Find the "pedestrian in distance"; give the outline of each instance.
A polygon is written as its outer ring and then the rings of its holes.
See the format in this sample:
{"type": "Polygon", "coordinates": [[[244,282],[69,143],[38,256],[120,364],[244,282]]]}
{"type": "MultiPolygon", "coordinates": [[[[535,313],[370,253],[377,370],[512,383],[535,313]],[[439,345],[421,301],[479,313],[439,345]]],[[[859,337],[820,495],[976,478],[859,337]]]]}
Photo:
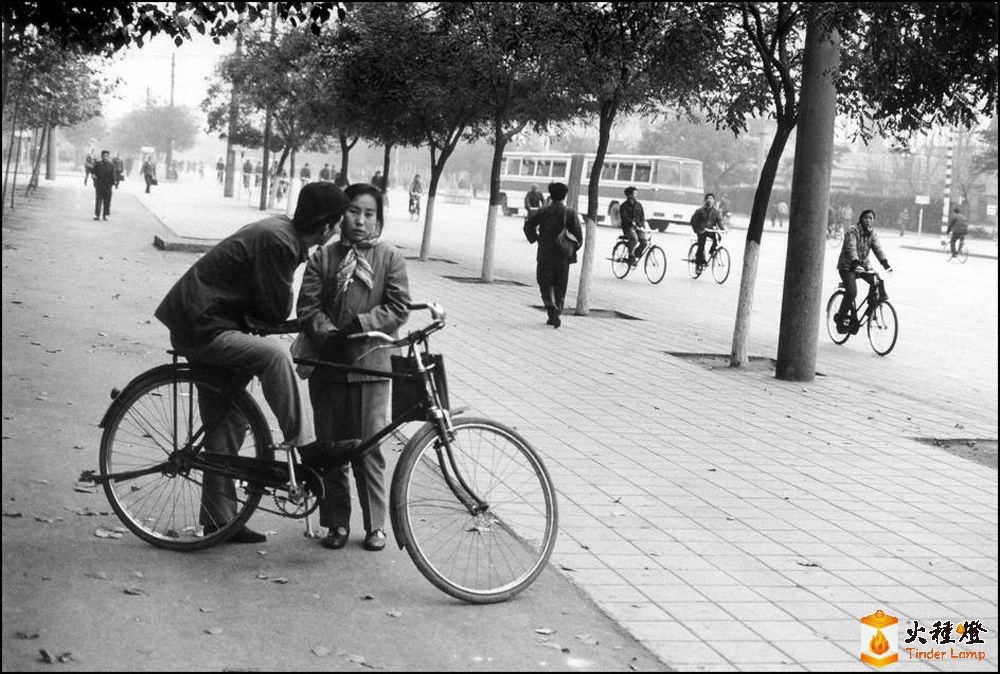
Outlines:
{"type": "Polygon", "coordinates": [[[910,217],[909,213],[909,209],[904,207],[900,212],[897,218],[897,224],[899,228],[899,234],[901,237],[905,235],[905,232],[908,227],[910,217]]]}
{"type": "Polygon", "coordinates": [[[319,180],[325,182],[330,181],[331,177],[331,172],[329,164],[325,163],[319,172],[319,180]]]}
{"type": "Polygon", "coordinates": [[[251,181],[253,176],[254,168],[253,164],[249,158],[246,158],[242,166],[242,178],[243,188],[249,192],[251,187],[251,181]]]}
{"type": "Polygon", "coordinates": [[[114,167],[115,173],[114,187],[117,189],[120,183],[125,177],[125,165],[120,153],[116,152],[116,156],[111,160],[114,167]]]}
{"type": "Polygon", "coordinates": [[[306,184],[311,181],[311,170],[309,166],[308,162],[306,162],[300,171],[300,182],[303,187],[306,184]]]}
{"type": "Polygon", "coordinates": [[[789,209],[788,205],[785,201],[780,201],[777,206],[778,222],[778,227],[780,228],[784,227],[786,222],[788,221],[789,209]]]}
{"type": "MultiPolygon", "coordinates": [[[[250,334],[253,323],[276,325],[287,319],[293,307],[295,271],[306,261],[309,248],[330,241],[349,204],[347,197],[332,185],[317,183],[306,186],[300,193],[293,218],[276,214],[242,227],[209,250],[175,283],[154,314],[169,330],[173,348],[193,363],[229,371],[240,370],[259,378],[263,395],[276,419],[286,445],[312,445],[314,435],[289,349],[279,337],[250,334]]],[[[231,479],[205,473],[202,477],[200,523],[209,532],[219,529],[235,517],[236,490],[231,479]]],[[[204,441],[209,451],[236,454],[248,430],[242,419],[223,419],[204,441]]],[[[217,419],[228,406],[227,398],[203,388],[198,391],[201,419],[217,419]]],[[[228,541],[235,543],[258,543],[267,539],[264,535],[244,527],[228,541]]]]}
{"type": "Polygon", "coordinates": [[[554,182],[547,185],[551,204],[529,214],[525,221],[523,229],[529,243],[537,243],[536,264],[536,279],[545,309],[548,315],[547,324],[559,329],[568,283],[569,267],[577,261],[576,254],[583,242],[583,234],[577,213],[563,204],[569,189],[564,183],[554,182]],[[567,255],[556,241],[564,229],[576,239],[576,250],[567,255]]]}
{"type": "Polygon", "coordinates": [[[716,232],[707,230],[717,229],[726,230],[721,213],[715,205],[715,196],[711,193],[706,193],[704,201],[704,205],[693,213],[690,223],[697,237],[696,265],[704,267],[707,263],[704,250],[706,241],[711,237],[712,245],[709,255],[714,254],[719,242],[720,235],[716,232]]]}
{"type": "Polygon", "coordinates": [[[627,240],[629,255],[629,264],[634,266],[648,244],[649,235],[646,226],[643,207],[636,197],[636,189],[633,185],[624,189],[625,202],[619,208],[620,226],[627,240]]]}
{"type": "Polygon", "coordinates": [[[620,202],[617,200],[611,200],[609,203],[607,216],[611,227],[616,228],[620,228],[621,224],[620,207],[620,202]]]}
{"type": "Polygon", "coordinates": [[[834,317],[838,332],[844,334],[850,330],[854,301],[857,295],[857,276],[871,274],[872,270],[869,260],[869,252],[873,252],[880,263],[887,271],[892,271],[874,229],[875,215],[874,210],[868,209],[862,211],[857,223],[846,230],[840,255],[838,259],[837,268],[843,282],[844,294],[840,308],[834,317]]]}
{"type": "Polygon", "coordinates": [[[968,225],[967,220],[960,206],[956,206],[953,210],[953,214],[947,227],[946,233],[951,235],[950,240],[950,245],[951,259],[955,258],[960,245],[964,243],[968,230],[968,225]]]}
{"type": "Polygon", "coordinates": [[[525,217],[545,206],[545,198],[536,184],[531,185],[524,198],[525,217]]]}
{"type": "Polygon", "coordinates": [[[85,176],[84,181],[84,185],[88,185],[88,180],[92,171],[93,167],[96,162],[93,154],[93,150],[90,150],[85,158],[84,164],[85,176]]]}
{"type": "Polygon", "coordinates": [[[158,184],[156,177],[156,165],[151,155],[146,157],[140,170],[145,182],[145,193],[150,193],[150,186],[158,184]]]}
{"type": "MultiPolygon", "coordinates": [[[[379,192],[373,185],[353,184],[343,192],[350,201],[337,242],[316,251],[307,263],[296,309],[304,331],[321,358],[364,368],[386,371],[391,367],[390,350],[373,348],[379,343],[369,338],[346,339],[349,335],[372,331],[394,334],[408,320],[410,296],[404,256],[395,246],[379,240],[385,220],[379,192]]],[[[317,438],[320,443],[370,438],[389,424],[391,411],[391,381],[368,375],[336,372],[319,366],[307,375],[317,438]]],[[[351,461],[365,531],[364,548],[376,552],[386,545],[385,523],[386,515],[385,460],[379,445],[351,461]]],[[[350,536],[351,500],[348,465],[325,476],[325,495],[319,502],[320,525],[329,529],[321,544],[326,548],[341,549],[350,536]]]]}
{"type": "Polygon", "coordinates": [[[110,154],[109,150],[103,150],[100,155],[100,160],[95,163],[91,170],[95,192],[94,220],[109,219],[113,189],[116,183],[116,170],[110,159],[110,154]]]}
{"type": "MultiPolygon", "coordinates": [[[[220,185],[224,183],[225,170],[226,166],[224,161],[222,157],[219,157],[216,164],[217,180],[220,185]]],[[[169,166],[168,169],[169,172],[169,166]]]]}

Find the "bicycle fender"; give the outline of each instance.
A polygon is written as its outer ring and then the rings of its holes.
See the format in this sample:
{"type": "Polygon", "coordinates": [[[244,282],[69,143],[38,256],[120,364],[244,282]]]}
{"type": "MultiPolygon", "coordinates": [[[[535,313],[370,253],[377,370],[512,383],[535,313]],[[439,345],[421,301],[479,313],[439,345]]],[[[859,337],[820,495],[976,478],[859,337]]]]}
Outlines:
{"type": "Polygon", "coordinates": [[[124,403],[127,398],[125,394],[142,385],[149,379],[160,379],[165,373],[190,371],[191,367],[185,363],[165,364],[155,367],[140,374],[133,379],[121,390],[114,388],[111,393],[112,402],[97,426],[103,429],[112,416],[124,403]]]}

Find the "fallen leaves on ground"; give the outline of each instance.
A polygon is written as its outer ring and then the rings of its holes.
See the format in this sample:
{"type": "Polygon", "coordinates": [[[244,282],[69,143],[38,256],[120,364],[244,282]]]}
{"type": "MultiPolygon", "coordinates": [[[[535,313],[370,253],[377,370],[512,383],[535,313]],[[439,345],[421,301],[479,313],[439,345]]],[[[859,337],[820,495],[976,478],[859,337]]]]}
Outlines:
{"type": "Polygon", "coordinates": [[[54,655],[45,649],[40,649],[39,652],[41,657],[41,661],[50,664],[57,663],[65,663],[75,660],[70,652],[64,652],[58,655],[54,655]]]}

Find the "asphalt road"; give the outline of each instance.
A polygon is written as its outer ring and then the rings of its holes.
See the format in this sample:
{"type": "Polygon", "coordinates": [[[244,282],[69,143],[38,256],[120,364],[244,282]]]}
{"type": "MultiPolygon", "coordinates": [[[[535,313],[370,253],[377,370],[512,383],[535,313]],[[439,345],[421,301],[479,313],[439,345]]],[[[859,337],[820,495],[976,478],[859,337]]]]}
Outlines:
{"type": "Polygon", "coordinates": [[[663,665],[601,612],[567,580],[551,569],[513,602],[483,607],[465,605],[442,594],[421,576],[402,550],[367,553],[355,542],[340,552],[329,551],[302,537],[301,523],[258,513],[253,527],[271,532],[269,542],[258,546],[225,545],[200,553],[184,554],[161,551],[128,534],[116,539],[96,536],[97,530],[120,527],[102,493],[73,488],[80,470],[96,467],[100,431],[96,425],[108,404],[108,391],[164,358],[165,331],[151,320],[151,308],[194,259],[194,255],[161,252],[149,245],[159,225],[133,198],[117,194],[111,222],[94,223],[89,216],[91,190],[45,190],[41,199],[23,200],[3,217],[3,649],[2,670],[304,670],[660,670],[663,665]],[[66,653],[65,662],[44,663],[40,648],[57,657],[66,653]]]}

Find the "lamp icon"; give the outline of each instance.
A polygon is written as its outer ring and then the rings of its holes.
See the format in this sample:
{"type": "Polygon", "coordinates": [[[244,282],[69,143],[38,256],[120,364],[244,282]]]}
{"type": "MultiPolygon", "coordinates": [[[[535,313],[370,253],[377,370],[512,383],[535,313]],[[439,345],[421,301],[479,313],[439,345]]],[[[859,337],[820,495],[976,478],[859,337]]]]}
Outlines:
{"type": "Polygon", "coordinates": [[[860,654],[861,661],[878,668],[884,667],[898,661],[898,628],[894,627],[899,623],[898,619],[885,613],[880,609],[871,615],[861,618],[859,622],[863,625],[865,649],[860,654]],[[887,630],[890,626],[894,629],[887,630]]]}

